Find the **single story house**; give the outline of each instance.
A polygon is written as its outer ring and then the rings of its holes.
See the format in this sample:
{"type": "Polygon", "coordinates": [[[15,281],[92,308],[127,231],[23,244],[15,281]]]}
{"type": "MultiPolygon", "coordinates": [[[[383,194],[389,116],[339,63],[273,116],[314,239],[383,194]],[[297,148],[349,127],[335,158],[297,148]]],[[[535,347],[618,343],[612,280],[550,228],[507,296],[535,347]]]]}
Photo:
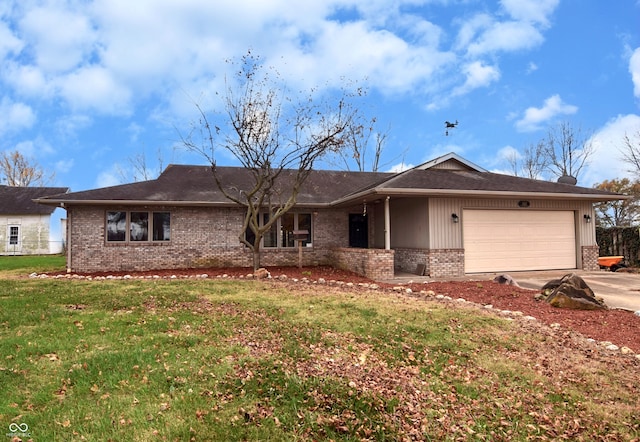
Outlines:
{"type": "MultiPolygon", "coordinates": [[[[434,277],[455,277],[470,273],[559,269],[598,269],[593,206],[594,202],[623,199],[623,195],[563,183],[534,180],[489,172],[457,155],[452,153],[399,173],[378,173],[318,170],[311,173],[300,192],[296,204],[262,240],[262,266],[298,265],[299,249],[293,233],[303,229],[310,232],[303,242],[302,261],[304,266],[329,265],[349,269],[375,279],[392,278],[395,271],[416,272],[434,277]]],[[[134,271],[157,269],[252,265],[252,253],[238,238],[246,210],[228,200],[217,187],[210,166],[170,165],[156,180],[39,198],[41,204],[64,207],[67,211],[68,265],[69,272],[134,271]]],[[[224,186],[233,192],[248,189],[253,180],[247,168],[218,167],[217,172],[224,186]]]]}
{"type": "Polygon", "coordinates": [[[0,255],[48,254],[52,252],[52,245],[50,239],[51,216],[54,211],[55,207],[38,204],[33,200],[50,195],[57,195],[68,191],[68,188],[60,187],[21,187],[0,185],[0,255]]]}

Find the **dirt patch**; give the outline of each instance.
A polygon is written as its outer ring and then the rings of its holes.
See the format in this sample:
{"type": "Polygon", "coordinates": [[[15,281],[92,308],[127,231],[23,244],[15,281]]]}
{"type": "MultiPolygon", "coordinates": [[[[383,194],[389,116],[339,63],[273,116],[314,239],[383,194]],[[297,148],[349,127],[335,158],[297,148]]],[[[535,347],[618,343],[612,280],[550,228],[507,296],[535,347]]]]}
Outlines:
{"type": "MultiPolygon", "coordinates": [[[[464,281],[417,283],[401,284],[404,289],[409,288],[415,293],[431,290],[436,294],[448,296],[454,299],[462,298],[467,301],[483,305],[491,305],[496,309],[522,312],[523,315],[532,316],[542,323],[547,325],[558,324],[563,328],[574,330],[590,338],[600,341],[608,341],[620,347],[625,346],[640,354],[640,317],[631,312],[620,310],[590,311],[559,309],[534,299],[535,291],[488,281],[464,281]]],[[[272,279],[286,274],[286,281],[299,280],[317,281],[323,278],[326,282],[337,281],[345,283],[353,283],[356,290],[359,284],[373,284],[374,281],[351,272],[326,266],[316,267],[268,267],[272,279]]],[[[159,270],[143,272],[116,272],[87,274],[83,276],[131,276],[188,277],[206,274],[210,278],[222,277],[237,278],[246,278],[252,271],[247,268],[197,268],[199,269],[159,270]]],[[[399,284],[375,283],[383,289],[391,289],[399,284]]]]}

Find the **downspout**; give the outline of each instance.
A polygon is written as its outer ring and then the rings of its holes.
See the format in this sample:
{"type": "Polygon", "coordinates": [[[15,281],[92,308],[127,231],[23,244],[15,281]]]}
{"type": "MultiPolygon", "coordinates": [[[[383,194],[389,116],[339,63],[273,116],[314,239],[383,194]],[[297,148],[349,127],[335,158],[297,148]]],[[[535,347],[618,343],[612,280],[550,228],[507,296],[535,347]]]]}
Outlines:
{"type": "Polygon", "coordinates": [[[71,273],[73,266],[72,268],[71,237],[71,211],[65,207],[65,203],[61,203],[60,207],[66,210],[66,218],[67,218],[65,227],[64,238],[64,242],[65,242],[64,246],[66,249],[66,264],[67,270],[66,268],[67,273],[71,273]]]}
{"type": "Polygon", "coordinates": [[[384,207],[384,221],[385,243],[385,250],[391,250],[390,243],[390,211],[389,207],[390,203],[390,198],[388,195],[385,200],[384,207]]]}

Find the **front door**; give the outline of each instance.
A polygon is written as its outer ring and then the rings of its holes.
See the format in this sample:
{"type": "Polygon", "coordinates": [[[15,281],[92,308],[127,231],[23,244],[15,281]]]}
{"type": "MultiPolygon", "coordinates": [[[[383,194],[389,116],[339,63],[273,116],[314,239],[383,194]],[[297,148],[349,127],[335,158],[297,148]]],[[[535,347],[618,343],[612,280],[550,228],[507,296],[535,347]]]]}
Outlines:
{"type": "Polygon", "coordinates": [[[368,220],[367,215],[359,214],[349,214],[349,246],[356,248],[368,248],[368,220]]]}

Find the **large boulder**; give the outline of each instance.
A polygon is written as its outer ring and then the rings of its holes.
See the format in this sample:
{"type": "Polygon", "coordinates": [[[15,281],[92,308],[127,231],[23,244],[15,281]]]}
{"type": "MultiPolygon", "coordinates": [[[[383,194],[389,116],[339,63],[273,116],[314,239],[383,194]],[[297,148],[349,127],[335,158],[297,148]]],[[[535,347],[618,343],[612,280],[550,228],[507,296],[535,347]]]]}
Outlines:
{"type": "Polygon", "coordinates": [[[553,306],[561,308],[589,310],[601,310],[608,309],[602,298],[598,298],[582,278],[574,273],[563,276],[562,278],[550,281],[541,288],[542,292],[540,297],[553,306]]]}

